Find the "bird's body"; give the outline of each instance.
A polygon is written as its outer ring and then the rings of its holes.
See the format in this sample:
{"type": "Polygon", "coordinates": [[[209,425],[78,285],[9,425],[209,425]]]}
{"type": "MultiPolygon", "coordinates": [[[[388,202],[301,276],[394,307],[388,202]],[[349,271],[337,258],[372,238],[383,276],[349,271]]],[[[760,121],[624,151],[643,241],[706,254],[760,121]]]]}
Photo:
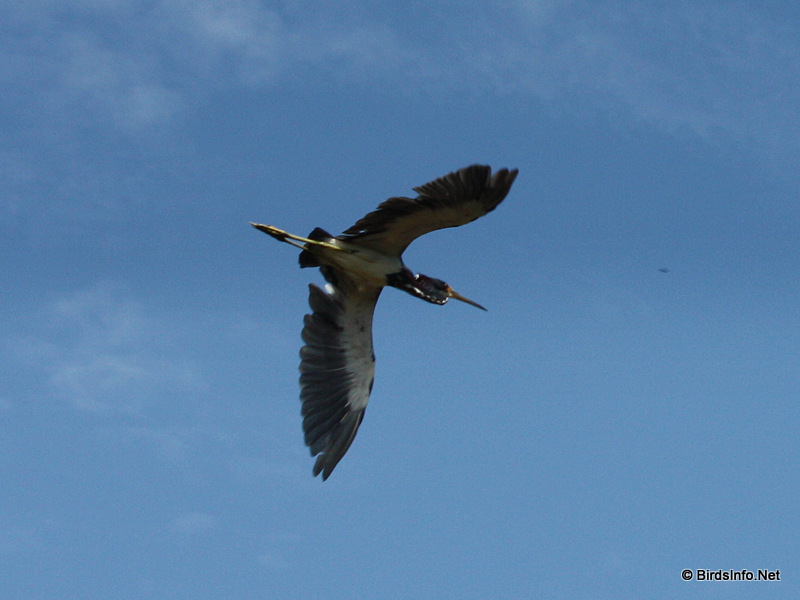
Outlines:
{"type": "Polygon", "coordinates": [[[313,312],[305,317],[302,335],[305,344],[301,350],[300,376],[303,425],[305,441],[316,460],[313,473],[326,479],[347,451],[362,420],[372,387],[375,361],[372,344],[372,316],[383,287],[392,286],[432,303],[443,304],[453,298],[484,308],[457,293],[443,281],[411,272],[402,261],[402,253],[411,241],[429,231],[465,224],[493,210],[506,196],[517,174],[516,170],[503,169],[492,175],[490,167],[473,165],[417,188],[418,198],[390,198],[339,236],[333,236],[318,227],[305,239],[268,225],[252,224],[256,228],[279,240],[300,248],[300,267],[319,267],[328,284],[322,289],[310,283],[309,304],[313,312]]]}
{"type": "Polygon", "coordinates": [[[387,286],[387,274],[395,273],[401,271],[404,266],[400,256],[388,255],[346,240],[341,240],[327,234],[324,241],[341,251],[330,251],[325,247],[313,247],[303,250],[315,258],[320,264],[307,266],[321,266],[326,265],[343,273],[347,273],[358,287],[387,286]]]}

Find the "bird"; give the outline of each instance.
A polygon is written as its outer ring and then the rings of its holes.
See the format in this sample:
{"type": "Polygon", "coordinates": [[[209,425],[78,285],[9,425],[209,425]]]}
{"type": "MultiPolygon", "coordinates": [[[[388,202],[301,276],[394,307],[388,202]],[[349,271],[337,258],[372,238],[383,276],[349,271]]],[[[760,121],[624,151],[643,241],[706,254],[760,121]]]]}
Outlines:
{"type": "Polygon", "coordinates": [[[304,440],[315,460],[312,473],[326,480],[349,449],[362,422],[373,385],[375,369],[372,335],[372,323],[375,306],[384,287],[394,287],[433,304],[443,305],[451,298],[485,310],[483,306],[459,294],[442,280],[413,272],[403,263],[402,254],[410,243],[420,236],[436,230],[464,225],[494,210],[506,197],[518,173],[518,169],[500,169],[493,174],[489,165],[470,165],[414,189],[417,198],[399,197],[389,198],[336,237],[317,226],[306,238],[292,234],[273,226],[250,222],[252,226],[274,238],[300,249],[299,262],[301,268],[318,267],[327,283],[323,288],[309,283],[309,305],[312,312],[304,317],[300,355],[300,395],[304,440]]]}

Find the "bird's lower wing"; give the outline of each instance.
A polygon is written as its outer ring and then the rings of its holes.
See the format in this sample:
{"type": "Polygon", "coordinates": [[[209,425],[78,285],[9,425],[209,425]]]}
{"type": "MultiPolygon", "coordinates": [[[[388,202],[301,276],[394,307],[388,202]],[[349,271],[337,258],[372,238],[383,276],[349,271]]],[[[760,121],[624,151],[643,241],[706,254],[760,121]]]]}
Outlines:
{"type": "Polygon", "coordinates": [[[419,195],[416,199],[401,197],[391,198],[380,204],[376,210],[366,215],[338,237],[356,242],[361,245],[386,254],[400,255],[414,239],[431,231],[466,224],[492,211],[506,196],[517,175],[517,170],[500,169],[493,175],[489,166],[473,165],[454,172],[414,189],[419,195]]]}
{"type": "Polygon", "coordinates": [[[313,471],[315,476],[322,472],[323,480],[327,478],[350,447],[363,417],[372,387],[375,364],[372,341],[372,321],[374,310],[381,288],[358,290],[348,285],[349,281],[339,278],[336,285],[328,284],[324,290],[311,283],[309,299],[312,314],[305,315],[302,335],[305,345],[301,350],[300,378],[303,424],[305,443],[309,446],[312,456],[318,456],[313,471]]]}

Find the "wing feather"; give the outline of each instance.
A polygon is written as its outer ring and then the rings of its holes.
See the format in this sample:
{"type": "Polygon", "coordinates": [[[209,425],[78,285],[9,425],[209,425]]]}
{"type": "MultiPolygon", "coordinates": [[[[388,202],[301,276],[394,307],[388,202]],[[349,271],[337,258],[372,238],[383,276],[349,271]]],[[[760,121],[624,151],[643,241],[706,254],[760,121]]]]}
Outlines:
{"type": "Polygon", "coordinates": [[[369,213],[344,232],[337,238],[355,241],[360,245],[383,253],[399,256],[414,239],[429,232],[439,229],[459,226],[470,222],[492,211],[506,196],[518,173],[517,169],[501,169],[492,175],[490,166],[473,165],[454,172],[414,189],[418,194],[418,198],[395,197],[382,202],[375,211],[369,213]]]}
{"type": "Polygon", "coordinates": [[[310,283],[309,304],[313,313],[305,316],[302,336],[305,344],[301,351],[300,377],[303,426],[305,441],[313,456],[317,456],[313,471],[314,476],[322,473],[323,480],[327,478],[350,447],[362,420],[368,402],[374,376],[374,358],[372,340],[372,321],[374,310],[381,288],[356,288],[344,274],[337,272],[335,278],[337,285],[328,284],[325,291],[310,283]]]}

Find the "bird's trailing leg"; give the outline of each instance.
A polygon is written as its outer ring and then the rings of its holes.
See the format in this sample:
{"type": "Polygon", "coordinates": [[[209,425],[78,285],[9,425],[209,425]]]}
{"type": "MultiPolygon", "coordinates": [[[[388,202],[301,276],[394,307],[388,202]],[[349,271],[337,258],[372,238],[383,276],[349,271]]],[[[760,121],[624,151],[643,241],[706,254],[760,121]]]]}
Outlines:
{"type": "Polygon", "coordinates": [[[324,241],[314,240],[299,236],[294,235],[270,225],[259,224],[250,222],[252,226],[278,240],[289,244],[304,250],[306,245],[320,246],[331,250],[352,252],[353,251],[324,241]]]}

